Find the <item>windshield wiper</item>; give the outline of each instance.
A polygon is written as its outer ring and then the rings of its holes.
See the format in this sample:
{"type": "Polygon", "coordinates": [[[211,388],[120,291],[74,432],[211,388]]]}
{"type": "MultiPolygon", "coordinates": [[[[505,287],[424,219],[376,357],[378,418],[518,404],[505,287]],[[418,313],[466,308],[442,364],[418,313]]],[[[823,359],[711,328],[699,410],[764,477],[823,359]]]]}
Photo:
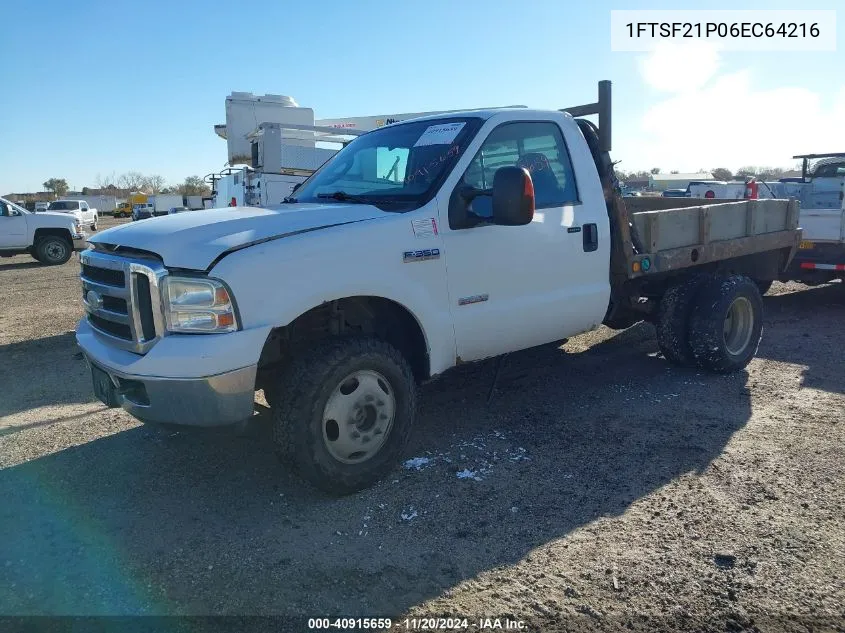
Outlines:
{"type": "Polygon", "coordinates": [[[337,191],[329,193],[321,193],[316,195],[317,198],[332,199],[340,201],[364,204],[378,204],[397,203],[401,202],[394,199],[378,198],[364,196],[360,196],[349,194],[343,191],[337,191]]]}

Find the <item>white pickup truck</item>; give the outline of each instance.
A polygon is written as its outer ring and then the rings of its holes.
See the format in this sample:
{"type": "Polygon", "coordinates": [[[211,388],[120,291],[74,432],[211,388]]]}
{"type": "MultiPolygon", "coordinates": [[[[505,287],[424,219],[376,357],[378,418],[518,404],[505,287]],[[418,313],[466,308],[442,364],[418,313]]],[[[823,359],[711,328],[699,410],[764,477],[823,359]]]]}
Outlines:
{"type": "Polygon", "coordinates": [[[256,391],[262,389],[271,408],[276,447],[306,480],[329,493],[344,494],[369,486],[395,466],[414,425],[418,385],[457,365],[557,341],[607,324],[621,329],[645,318],[656,322],[660,349],[671,362],[724,373],[744,368],[756,352],[762,329],[762,298],[751,277],[774,279],[788,263],[798,245],[797,204],[785,200],[743,201],[711,206],[670,199],[622,198],[610,158],[610,82],[599,83],[599,102],[557,112],[515,108],[450,113],[391,124],[358,137],[332,158],[278,208],[235,207],[174,215],[110,229],[97,235],[80,257],[86,314],[77,327],[77,340],[91,367],[95,395],[111,407],[121,406],[142,421],[211,426],[240,422],[254,414],[256,391]],[[600,116],[598,126],[580,117],[592,114],[600,116]]]}
{"type": "Polygon", "coordinates": [[[31,254],[37,261],[47,265],[56,265],[63,264],[69,260],[73,251],[85,249],[87,236],[76,218],[63,213],[44,212],[34,213],[0,197],[0,256],[7,257],[25,253],[31,254]]]}
{"type": "Polygon", "coordinates": [[[838,278],[845,279],[845,153],[797,155],[793,157],[803,159],[802,178],[800,183],[784,183],[785,187],[790,185],[801,204],[800,222],[802,229],[802,242],[787,272],[783,275],[784,279],[795,280],[810,285],[826,283],[838,278]],[[810,161],[816,162],[814,169],[810,170],[810,161]]]}
{"type": "Polygon", "coordinates": [[[98,210],[89,206],[88,202],[76,200],[57,200],[49,203],[47,210],[53,212],[70,214],[76,217],[82,226],[88,226],[92,231],[96,231],[98,226],[98,210]]]}

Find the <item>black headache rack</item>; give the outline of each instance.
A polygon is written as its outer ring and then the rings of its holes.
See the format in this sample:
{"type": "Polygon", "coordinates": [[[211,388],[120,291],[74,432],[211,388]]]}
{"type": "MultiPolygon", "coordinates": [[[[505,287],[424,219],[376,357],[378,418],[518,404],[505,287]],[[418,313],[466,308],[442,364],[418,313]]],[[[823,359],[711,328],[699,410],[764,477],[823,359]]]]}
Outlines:
{"type": "Polygon", "coordinates": [[[572,117],[582,117],[594,115],[598,115],[598,150],[602,152],[610,152],[612,148],[612,134],[611,115],[612,101],[611,80],[600,80],[598,84],[598,101],[593,103],[579,105],[561,109],[560,111],[569,113],[572,117]]]}
{"type": "Polygon", "coordinates": [[[806,154],[802,155],[796,155],[791,158],[796,159],[802,159],[802,180],[806,181],[809,174],[809,160],[832,158],[841,158],[845,159],[845,153],[840,152],[838,153],[806,154]]]}
{"type": "MultiPolygon", "coordinates": [[[[768,252],[787,253],[787,263],[797,249],[800,232],[798,228],[798,205],[795,201],[775,200],[741,201],[717,204],[691,199],[634,198],[628,202],[622,197],[611,157],[611,81],[603,80],[598,83],[598,101],[559,110],[573,116],[593,156],[603,189],[610,225],[610,259],[611,307],[637,299],[644,281],[663,274],[674,276],[691,267],[709,265],[716,268],[722,260],[735,260],[768,252]],[[745,220],[739,227],[733,218],[742,213],[745,220]],[[598,115],[598,126],[584,117],[598,115]]],[[[845,154],[831,154],[823,157],[839,157],[845,154]]]]}
{"type": "Polygon", "coordinates": [[[574,118],[587,143],[598,171],[603,190],[610,223],[611,237],[610,267],[611,271],[611,285],[614,296],[620,296],[622,287],[630,279],[630,264],[636,256],[646,251],[636,227],[630,220],[629,212],[621,195],[621,188],[615,174],[610,153],[612,146],[612,126],[611,122],[612,102],[612,85],[610,80],[600,80],[598,84],[598,98],[596,102],[568,107],[560,110],[569,114],[574,118]],[[598,120],[597,124],[582,117],[597,115],[598,120]]]}

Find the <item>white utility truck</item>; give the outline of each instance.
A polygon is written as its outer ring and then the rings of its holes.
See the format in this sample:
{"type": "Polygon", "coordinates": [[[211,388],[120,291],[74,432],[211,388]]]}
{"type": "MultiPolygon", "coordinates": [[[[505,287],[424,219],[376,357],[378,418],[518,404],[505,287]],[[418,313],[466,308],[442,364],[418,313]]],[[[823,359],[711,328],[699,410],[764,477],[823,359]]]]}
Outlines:
{"type": "MultiPolygon", "coordinates": [[[[838,278],[845,278],[845,153],[795,155],[793,159],[802,159],[802,176],[798,178],[787,178],[773,182],[759,182],[753,179],[746,182],[720,182],[692,183],[689,188],[691,198],[706,198],[713,202],[724,202],[734,199],[796,198],[800,204],[799,224],[802,229],[802,240],[789,268],[779,277],[781,281],[797,281],[810,285],[826,283],[838,278]]],[[[762,291],[768,288],[770,282],[759,282],[762,291]]]]}
{"type": "Polygon", "coordinates": [[[72,215],[47,211],[35,213],[0,197],[0,256],[9,257],[20,254],[29,254],[38,261],[47,265],[56,265],[63,264],[69,260],[74,250],[84,250],[87,246],[86,241],[87,237],[78,219],[72,215]]]}
{"type": "Polygon", "coordinates": [[[114,212],[118,205],[117,197],[113,195],[65,195],[63,199],[85,201],[89,207],[97,209],[98,213],[109,214],[114,212]]]}
{"type": "Polygon", "coordinates": [[[385,114],[327,119],[316,119],[312,108],[299,106],[292,97],[280,95],[256,95],[244,92],[233,92],[225,102],[226,123],[214,126],[215,133],[227,141],[228,167],[216,173],[208,174],[205,179],[212,189],[213,207],[240,206],[273,206],[279,204],[323,164],[353,138],[373,129],[413,118],[437,114],[447,114],[454,111],[385,114]]]}
{"type": "Polygon", "coordinates": [[[826,283],[838,278],[845,279],[845,153],[799,155],[794,157],[802,159],[802,177],[800,183],[783,183],[798,188],[797,196],[801,203],[800,222],[803,232],[799,249],[783,278],[811,285],[826,283]]]}
{"type": "Polygon", "coordinates": [[[149,197],[149,201],[147,201],[153,205],[153,215],[157,217],[169,214],[171,208],[183,206],[184,200],[183,196],[180,194],[156,194],[149,197]]]}
{"type": "Polygon", "coordinates": [[[84,201],[68,199],[51,201],[47,207],[47,211],[58,213],[63,213],[73,215],[82,225],[87,226],[93,231],[97,231],[98,221],[98,210],[89,206],[88,202],[84,201]]]}
{"type": "Polygon", "coordinates": [[[86,316],[78,325],[77,340],[91,367],[94,392],[106,405],[124,408],[141,421],[209,426],[241,422],[254,414],[255,392],[262,389],[271,408],[276,447],[307,481],[331,493],[344,494],[367,487],[393,469],[414,426],[418,385],[458,365],[557,341],[607,324],[620,329],[646,318],[656,323],[660,348],[669,361],[721,373],[742,369],[755,354],[761,336],[763,303],[752,277],[775,279],[788,264],[800,240],[797,203],[785,200],[743,201],[714,205],[689,200],[622,198],[610,157],[610,82],[599,83],[599,102],[558,111],[515,109],[457,112],[387,125],[353,139],[277,209],[239,207],[180,214],[111,229],[97,235],[80,257],[86,316]],[[580,117],[598,114],[598,126],[580,117]]]}

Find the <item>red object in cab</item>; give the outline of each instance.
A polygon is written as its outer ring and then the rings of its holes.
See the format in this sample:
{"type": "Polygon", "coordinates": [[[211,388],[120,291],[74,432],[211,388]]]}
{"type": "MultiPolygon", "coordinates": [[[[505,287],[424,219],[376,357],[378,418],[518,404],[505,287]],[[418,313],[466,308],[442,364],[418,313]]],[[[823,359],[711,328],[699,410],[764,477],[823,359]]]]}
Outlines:
{"type": "Polygon", "coordinates": [[[759,185],[756,179],[752,179],[747,182],[745,188],[745,192],[744,199],[758,199],[758,189],[759,185]]]}

